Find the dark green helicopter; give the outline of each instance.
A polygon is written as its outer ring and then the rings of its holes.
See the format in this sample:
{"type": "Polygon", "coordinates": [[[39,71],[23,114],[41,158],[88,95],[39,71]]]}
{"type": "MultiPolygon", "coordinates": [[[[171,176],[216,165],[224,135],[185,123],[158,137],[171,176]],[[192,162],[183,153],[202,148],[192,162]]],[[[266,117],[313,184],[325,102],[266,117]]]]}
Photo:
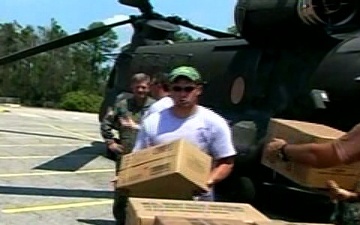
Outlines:
{"type": "Polygon", "coordinates": [[[100,36],[114,27],[129,24],[133,26],[134,32],[131,42],[117,57],[107,84],[104,101],[99,113],[99,121],[118,95],[127,96],[131,94],[128,88],[131,75],[137,72],[152,74],[160,71],[167,72],[178,65],[191,65],[199,69],[206,81],[206,85],[200,102],[223,115],[229,122],[233,130],[234,141],[239,154],[234,171],[228,178],[216,187],[216,191],[221,192],[225,197],[224,201],[249,202],[271,217],[302,222],[328,222],[333,206],[327,197],[316,191],[304,188],[273,172],[260,164],[261,149],[266,138],[267,125],[271,117],[276,117],[322,123],[346,131],[360,121],[360,108],[355,106],[360,96],[360,0],[238,0],[234,10],[234,20],[240,36],[198,26],[177,16],[167,17],[155,12],[149,0],[118,0],[122,4],[138,8],[142,15],[132,16],[127,20],[85,31],[7,56],[0,58],[0,65],[74,43],[100,36]],[[216,39],[177,43],[173,42],[175,32],[179,30],[180,25],[214,37],[216,39]]]}

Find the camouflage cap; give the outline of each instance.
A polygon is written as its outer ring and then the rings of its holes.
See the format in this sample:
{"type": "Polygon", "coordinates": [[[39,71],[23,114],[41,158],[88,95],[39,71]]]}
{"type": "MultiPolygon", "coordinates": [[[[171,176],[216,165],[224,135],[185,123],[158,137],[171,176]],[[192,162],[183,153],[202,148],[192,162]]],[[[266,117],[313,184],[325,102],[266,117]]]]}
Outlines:
{"type": "Polygon", "coordinates": [[[199,72],[194,68],[189,66],[181,66],[172,70],[169,75],[169,80],[170,82],[174,82],[176,78],[180,77],[181,76],[185,77],[195,82],[201,82],[201,76],[199,72]]]}

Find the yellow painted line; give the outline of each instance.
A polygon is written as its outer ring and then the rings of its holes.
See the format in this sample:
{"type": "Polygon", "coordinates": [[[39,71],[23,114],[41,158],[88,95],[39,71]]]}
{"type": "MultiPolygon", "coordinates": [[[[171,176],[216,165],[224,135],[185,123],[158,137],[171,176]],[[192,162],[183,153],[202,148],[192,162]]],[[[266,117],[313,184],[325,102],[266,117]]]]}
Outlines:
{"type": "Polygon", "coordinates": [[[10,110],[6,108],[2,107],[0,107],[0,112],[10,112],[10,110]]]}
{"type": "Polygon", "coordinates": [[[76,155],[66,155],[48,156],[35,156],[37,155],[31,156],[0,156],[0,160],[4,160],[19,159],[46,159],[55,158],[62,157],[60,158],[69,157],[69,158],[76,157],[84,157],[97,156],[101,156],[97,154],[78,154],[76,155]]]}
{"type": "Polygon", "coordinates": [[[8,174],[10,173],[4,174],[0,174],[0,178],[17,177],[34,176],[38,176],[57,175],[65,175],[80,174],[97,173],[114,172],[114,169],[95,169],[93,170],[86,170],[70,171],[72,172],[66,171],[54,171],[42,172],[24,173],[20,173],[8,174]]]}
{"type": "Polygon", "coordinates": [[[20,213],[28,212],[41,211],[49,210],[64,209],[75,208],[91,206],[103,205],[112,204],[114,200],[105,199],[107,200],[101,200],[84,202],[72,203],[57,204],[38,206],[22,207],[3,209],[2,212],[7,214],[20,213]]]}
{"type": "Polygon", "coordinates": [[[68,133],[69,134],[74,135],[78,137],[83,138],[86,140],[93,141],[98,141],[101,139],[94,138],[77,132],[75,132],[62,128],[61,127],[49,124],[46,125],[56,130],[68,133]]]}
{"type": "Polygon", "coordinates": [[[4,160],[19,159],[34,159],[55,158],[54,156],[0,156],[0,160],[4,160]]]}
{"type": "Polygon", "coordinates": [[[85,146],[92,146],[87,143],[84,142],[83,144],[79,143],[75,143],[61,144],[55,144],[57,143],[51,144],[19,144],[0,144],[0,147],[46,147],[63,146],[81,146],[87,147],[85,146]]]}
{"type": "Polygon", "coordinates": [[[16,108],[21,107],[21,104],[5,103],[4,106],[9,107],[16,108]]]}

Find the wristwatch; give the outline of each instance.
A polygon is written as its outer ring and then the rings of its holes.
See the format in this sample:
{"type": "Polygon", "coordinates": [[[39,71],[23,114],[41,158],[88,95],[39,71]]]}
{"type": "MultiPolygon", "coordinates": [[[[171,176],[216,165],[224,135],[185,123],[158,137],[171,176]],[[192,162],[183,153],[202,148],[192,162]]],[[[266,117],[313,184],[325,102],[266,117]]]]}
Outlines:
{"type": "Polygon", "coordinates": [[[286,162],[290,161],[289,157],[285,152],[285,147],[288,145],[286,144],[285,144],[279,149],[277,154],[279,159],[285,162],[286,162]]]}

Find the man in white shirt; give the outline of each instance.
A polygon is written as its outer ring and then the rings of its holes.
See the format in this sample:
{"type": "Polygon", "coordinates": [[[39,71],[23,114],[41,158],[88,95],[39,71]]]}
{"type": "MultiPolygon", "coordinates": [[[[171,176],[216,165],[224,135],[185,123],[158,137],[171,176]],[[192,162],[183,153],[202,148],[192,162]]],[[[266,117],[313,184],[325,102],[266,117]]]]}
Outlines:
{"type": "MultiPolygon", "coordinates": [[[[234,163],[234,159],[236,152],[232,140],[231,132],[226,120],[219,115],[209,109],[198,105],[198,98],[202,91],[202,84],[201,77],[199,73],[194,67],[182,66],[175,69],[171,72],[169,77],[170,85],[170,94],[175,104],[171,107],[148,115],[142,122],[135,144],[133,151],[138,151],[147,147],[172,141],[183,138],[196,145],[211,156],[213,159],[213,168],[207,183],[210,191],[214,185],[224,179],[231,173],[234,163]]],[[[215,200],[212,191],[200,197],[201,200],[215,200]]]]}
{"type": "Polygon", "coordinates": [[[143,118],[144,118],[153,113],[156,112],[162,111],[164,109],[169,108],[173,106],[173,101],[171,97],[169,97],[169,81],[168,76],[170,76],[166,73],[160,72],[153,76],[152,79],[150,87],[150,93],[153,98],[157,100],[156,102],[151,105],[145,114],[143,118]]]}

